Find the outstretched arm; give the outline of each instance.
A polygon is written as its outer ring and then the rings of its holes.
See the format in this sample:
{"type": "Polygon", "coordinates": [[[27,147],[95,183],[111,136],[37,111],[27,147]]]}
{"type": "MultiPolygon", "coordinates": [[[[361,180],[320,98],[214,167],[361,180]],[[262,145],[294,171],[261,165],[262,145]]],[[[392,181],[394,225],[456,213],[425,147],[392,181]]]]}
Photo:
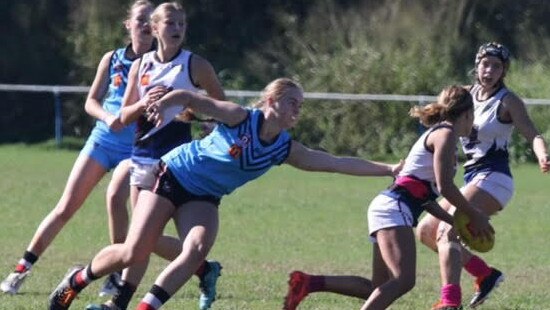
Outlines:
{"type": "Polygon", "coordinates": [[[403,163],[395,164],[388,164],[371,161],[355,157],[345,157],[335,156],[326,152],[311,149],[296,141],[292,141],[292,145],[291,150],[286,162],[287,163],[299,169],[308,171],[331,172],[360,176],[391,176],[395,175],[401,170],[403,163]]]}
{"type": "Polygon", "coordinates": [[[184,108],[190,108],[195,112],[207,115],[217,120],[230,126],[236,125],[243,121],[247,115],[247,110],[234,102],[217,100],[200,94],[184,90],[173,90],[148,106],[147,110],[150,114],[149,119],[157,124],[161,124],[163,116],[162,112],[170,106],[180,105],[184,108]]]}

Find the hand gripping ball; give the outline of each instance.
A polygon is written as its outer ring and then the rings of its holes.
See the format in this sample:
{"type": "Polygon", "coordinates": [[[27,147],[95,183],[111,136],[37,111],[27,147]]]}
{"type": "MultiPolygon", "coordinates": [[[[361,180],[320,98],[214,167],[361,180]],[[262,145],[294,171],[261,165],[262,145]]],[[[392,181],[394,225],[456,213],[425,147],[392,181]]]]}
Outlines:
{"type": "Polygon", "coordinates": [[[456,210],[454,216],[454,227],[458,234],[462,242],[471,249],[478,252],[487,252],[491,250],[494,246],[495,238],[494,234],[488,239],[480,237],[474,237],[470,231],[469,226],[469,217],[464,213],[459,210],[456,210]]]}

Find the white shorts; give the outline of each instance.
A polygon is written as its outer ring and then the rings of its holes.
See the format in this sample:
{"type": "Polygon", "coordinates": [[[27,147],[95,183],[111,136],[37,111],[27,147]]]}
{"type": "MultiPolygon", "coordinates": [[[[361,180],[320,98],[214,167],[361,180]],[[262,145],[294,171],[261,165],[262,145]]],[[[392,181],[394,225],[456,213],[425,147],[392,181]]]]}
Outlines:
{"type": "Polygon", "coordinates": [[[138,163],[134,161],[131,162],[130,175],[130,185],[135,186],[141,189],[150,190],[153,188],[156,182],[156,176],[159,169],[158,163],[160,160],[155,163],[148,164],[138,163]]]}
{"type": "Polygon", "coordinates": [[[368,209],[368,223],[370,239],[373,243],[376,243],[376,239],[374,235],[378,230],[400,226],[404,226],[413,227],[413,216],[408,206],[402,201],[398,201],[397,199],[383,195],[378,195],[371,202],[368,209]]]}
{"type": "MultiPolygon", "coordinates": [[[[476,174],[473,178],[467,185],[472,184],[488,193],[499,202],[503,209],[511,200],[515,190],[514,182],[512,178],[505,174],[498,172],[481,172],[476,174]]],[[[465,189],[466,185],[461,188],[461,192],[465,189]]]]}

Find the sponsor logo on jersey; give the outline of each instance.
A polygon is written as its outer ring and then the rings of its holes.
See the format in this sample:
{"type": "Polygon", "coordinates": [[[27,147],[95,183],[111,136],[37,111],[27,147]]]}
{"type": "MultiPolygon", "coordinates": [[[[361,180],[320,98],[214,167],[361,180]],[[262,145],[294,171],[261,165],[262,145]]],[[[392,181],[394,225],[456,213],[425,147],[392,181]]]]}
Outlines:
{"type": "Polygon", "coordinates": [[[243,134],[236,143],[235,143],[229,148],[228,152],[232,157],[236,159],[240,157],[244,148],[245,148],[249,145],[251,141],[251,137],[247,134],[243,134]]]}

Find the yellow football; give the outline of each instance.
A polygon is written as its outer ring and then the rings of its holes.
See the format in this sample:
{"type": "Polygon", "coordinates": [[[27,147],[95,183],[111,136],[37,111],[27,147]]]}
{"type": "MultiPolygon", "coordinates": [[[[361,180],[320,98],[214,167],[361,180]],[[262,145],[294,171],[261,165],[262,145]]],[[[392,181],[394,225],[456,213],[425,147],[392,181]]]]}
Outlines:
{"type": "Polygon", "coordinates": [[[491,250],[494,246],[495,238],[494,233],[489,239],[478,237],[474,237],[471,233],[468,226],[469,224],[469,217],[464,213],[456,209],[454,216],[454,227],[458,234],[462,242],[471,249],[478,252],[487,252],[491,250]]]}

